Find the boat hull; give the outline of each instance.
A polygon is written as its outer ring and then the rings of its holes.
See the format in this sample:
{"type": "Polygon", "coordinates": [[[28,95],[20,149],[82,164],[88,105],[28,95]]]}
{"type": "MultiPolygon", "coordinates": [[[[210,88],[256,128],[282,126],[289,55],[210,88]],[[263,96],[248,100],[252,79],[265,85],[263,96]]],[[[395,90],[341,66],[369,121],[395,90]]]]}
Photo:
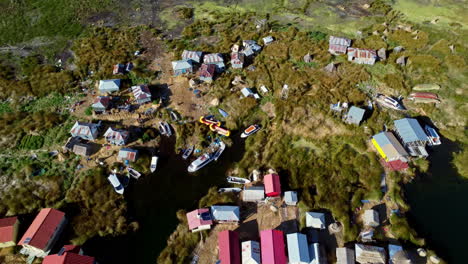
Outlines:
{"type": "Polygon", "coordinates": [[[260,126],[256,125],[251,125],[253,126],[250,126],[246,129],[244,131],[241,135],[241,138],[245,138],[255,133],[259,130],[260,130],[260,126]]]}
{"type": "Polygon", "coordinates": [[[187,172],[194,172],[204,167],[212,161],[212,159],[210,155],[209,154],[205,154],[203,155],[191,163],[187,170],[189,171],[187,172]]]}

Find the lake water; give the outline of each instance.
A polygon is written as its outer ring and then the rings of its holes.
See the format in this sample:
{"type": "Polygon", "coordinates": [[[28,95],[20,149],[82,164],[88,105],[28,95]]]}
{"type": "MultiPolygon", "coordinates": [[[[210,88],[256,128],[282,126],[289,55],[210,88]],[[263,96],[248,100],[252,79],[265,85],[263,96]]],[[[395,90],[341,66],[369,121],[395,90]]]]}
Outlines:
{"type": "Polygon", "coordinates": [[[129,215],[134,216],[134,220],[139,221],[140,229],[135,233],[118,237],[97,237],[86,242],[83,247],[87,254],[95,256],[100,264],[135,263],[156,263],[157,258],[161,251],[166,246],[167,238],[175,229],[178,223],[176,212],[180,209],[192,210],[198,207],[198,200],[205,195],[211,186],[226,186],[226,173],[230,166],[241,159],[244,151],[243,141],[239,139],[239,135],[233,135],[234,147],[227,147],[218,161],[214,161],[194,174],[188,174],[187,169],[190,162],[184,160],[174,152],[174,140],[163,139],[160,151],[158,165],[156,172],[150,175],[143,176],[126,189],[125,198],[128,202],[129,208],[129,215]]]}
{"type": "Polygon", "coordinates": [[[430,155],[429,159],[431,163],[429,172],[427,174],[419,175],[417,179],[407,186],[406,191],[406,196],[411,207],[409,218],[411,225],[415,228],[419,235],[425,238],[430,248],[434,249],[438,254],[450,263],[468,263],[468,249],[467,251],[468,226],[464,224],[468,222],[468,180],[461,178],[451,163],[453,154],[457,149],[457,145],[447,140],[443,140],[443,145],[434,148],[430,155]]]}

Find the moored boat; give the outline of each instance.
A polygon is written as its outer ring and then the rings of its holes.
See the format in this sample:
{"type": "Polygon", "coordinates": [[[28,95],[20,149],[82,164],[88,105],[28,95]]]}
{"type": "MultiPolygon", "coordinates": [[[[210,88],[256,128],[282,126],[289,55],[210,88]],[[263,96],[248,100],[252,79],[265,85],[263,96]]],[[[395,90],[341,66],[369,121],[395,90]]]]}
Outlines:
{"type": "Polygon", "coordinates": [[[141,177],[141,173],[130,167],[127,167],[127,170],[128,172],[133,178],[138,179],[141,177]]]}
{"type": "Polygon", "coordinates": [[[182,158],[185,160],[191,155],[194,149],[194,146],[193,145],[189,147],[190,148],[185,149],[183,153],[182,158]]]}
{"type": "Polygon", "coordinates": [[[153,156],[151,160],[150,169],[151,172],[154,172],[155,171],[157,166],[158,158],[157,156],[153,156]]]}
{"type": "Polygon", "coordinates": [[[245,138],[253,134],[262,128],[260,127],[262,126],[255,124],[253,125],[252,125],[245,129],[243,133],[241,134],[241,138],[245,138]]]}
{"type": "Polygon", "coordinates": [[[159,130],[161,135],[166,135],[167,133],[165,124],[164,123],[166,122],[159,122],[159,130]]]}
{"type": "Polygon", "coordinates": [[[437,94],[428,92],[414,92],[409,95],[408,99],[413,101],[417,103],[440,103],[440,100],[437,94]]]}
{"type": "Polygon", "coordinates": [[[118,176],[114,173],[113,173],[108,176],[109,183],[110,182],[114,188],[115,191],[119,194],[123,194],[124,192],[124,188],[121,183],[117,177],[118,176]]]}
{"type": "Polygon", "coordinates": [[[219,188],[218,191],[218,193],[222,193],[231,192],[238,193],[242,191],[242,189],[240,188],[219,188]]]}
{"type": "Polygon", "coordinates": [[[176,112],[172,111],[170,111],[170,116],[172,121],[178,121],[179,119],[179,117],[176,112]]]}
{"type": "Polygon", "coordinates": [[[204,154],[190,164],[188,168],[188,172],[194,172],[202,168],[212,161],[211,155],[209,154],[204,154]]]}
{"type": "Polygon", "coordinates": [[[440,137],[434,128],[431,127],[427,125],[424,128],[427,135],[427,137],[429,140],[429,145],[433,146],[438,145],[442,144],[441,143],[440,137]]]}
{"type": "Polygon", "coordinates": [[[163,122],[165,127],[166,135],[166,136],[171,137],[172,135],[172,131],[171,127],[167,122],[163,122]]]}
{"type": "Polygon", "coordinates": [[[252,182],[249,180],[244,178],[229,176],[227,178],[227,182],[231,183],[240,184],[246,184],[252,182]]]}
{"type": "Polygon", "coordinates": [[[212,158],[213,160],[217,161],[217,160],[221,155],[225,149],[226,146],[224,142],[220,141],[216,144],[219,146],[217,150],[213,153],[212,158]]]}
{"type": "Polygon", "coordinates": [[[405,108],[396,100],[388,96],[382,94],[379,94],[376,96],[376,100],[381,106],[389,108],[396,110],[405,110],[405,108]]]}
{"type": "Polygon", "coordinates": [[[211,117],[213,116],[201,116],[199,120],[202,123],[209,126],[213,124],[219,126],[221,125],[221,122],[216,120],[211,117]]]}
{"type": "Polygon", "coordinates": [[[212,124],[208,127],[210,127],[210,130],[224,136],[229,137],[230,135],[230,131],[227,129],[221,127],[214,124],[212,124]]]}

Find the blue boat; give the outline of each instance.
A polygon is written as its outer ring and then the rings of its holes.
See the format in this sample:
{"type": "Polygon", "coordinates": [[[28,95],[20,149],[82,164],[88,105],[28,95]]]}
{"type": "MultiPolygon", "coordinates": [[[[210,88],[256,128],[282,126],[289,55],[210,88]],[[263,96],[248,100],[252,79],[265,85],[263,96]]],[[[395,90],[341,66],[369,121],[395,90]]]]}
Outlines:
{"type": "Polygon", "coordinates": [[[230,115],[225,111],[224,110],[219,108],[218,110],[221,115],[226,118],[227,117],[230,115]]]}

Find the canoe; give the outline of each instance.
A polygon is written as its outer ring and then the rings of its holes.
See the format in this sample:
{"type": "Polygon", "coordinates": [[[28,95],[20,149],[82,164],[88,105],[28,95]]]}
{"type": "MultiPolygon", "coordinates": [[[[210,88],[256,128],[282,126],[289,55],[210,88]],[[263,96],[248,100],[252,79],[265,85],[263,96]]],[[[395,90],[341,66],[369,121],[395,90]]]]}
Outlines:
{"type": "Polygon", "coordinates": [[[185,149],[183,153],[182,157],[185,161],[193,152],[194,148],[193,144],[192,146],[188,147],[190,148],[185,149]]]}
{"type": "Polygon", "coordinates": [[[153,172],[155,171],[157,166],[158,158],[157,156],[153,156],[151,162],[150,167],[150,171],[153,172]]]}
{"type": "Polygon", "coordinates": [[[170,125],[166,122],[164,122],[164,123],[166,134],[169,138],[170,137],[172,136],[172,130],[170,125]]]}
{"type": "Polygon", "coordinates": [[[252,125],[245,129],[243,133],[241,134],[241,138],[245,138],[253,134],[259,130],[260,130],[261,126],[256,124],[254,125],[252,125]]]}
{"type": "Polygon", "coordinates": [[[167,134],[166,130],[166,126],[165,126],[164,122],[159,122],[159,130],[161,135],[165,135],[167,134]]]}

